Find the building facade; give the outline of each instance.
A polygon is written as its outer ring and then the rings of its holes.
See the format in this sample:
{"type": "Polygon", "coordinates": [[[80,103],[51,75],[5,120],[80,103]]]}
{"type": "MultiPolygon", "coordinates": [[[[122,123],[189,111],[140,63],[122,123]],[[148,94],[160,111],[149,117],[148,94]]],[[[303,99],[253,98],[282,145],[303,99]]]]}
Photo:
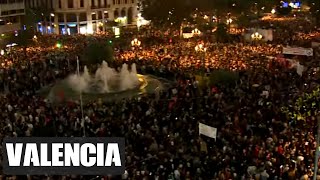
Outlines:
{"type": "Polygon", "coordinates": [[[25,5],[24,0],[0,0],[0,34],[17,31],[21,29],[22,25],[23,17],[25,14],[25,5]]]}
{"type": "Polygon", "coordinates": [[[53,9],[53,0],[25,0],[25,3],[26,9],[35,9],[40,8],[49,9],[53,9]]]}
{"type": "Polygon", "coordinates": [[[84,34],[90,34],[102,32],[106,30],[107,22],[112,21],[117,21],[122,25],[133,24],[137,16],[137,0],[72,0],[53,0],[54,20],[54,32],[57,34],[73,34],[77,33],[84,34]]]}
{"type": "Polygon", "coordinates": [[[54,22],[54,16],[53,11],[54,13],[53,4],[53,0],[25,0],[26,12],[26,16],[34,16],[34,17],[30,19],[36,20],[39,22],[32,22],[35,24],[38,31],[44,34],[47,34],[54,33],[54,25],[53,20],[54,22]]]}

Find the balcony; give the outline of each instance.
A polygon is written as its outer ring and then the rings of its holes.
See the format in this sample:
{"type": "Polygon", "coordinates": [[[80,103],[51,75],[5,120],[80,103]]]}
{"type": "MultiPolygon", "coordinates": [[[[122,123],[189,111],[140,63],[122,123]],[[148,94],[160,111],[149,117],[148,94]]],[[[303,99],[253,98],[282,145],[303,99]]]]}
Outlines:
{"type": "Polygon", "coordinates": [[[0,34],[8,32],[17,31],[15,30],[20,30],[21,26],[20,27],[20,23],[14,23],[16,24],[4,25],[0,25],[0,34]]]}
{"type": "Polygon", "coordinates": [[[102,5],[96,6],[98,5],[92,6],[89,7],[92,9],[99,9],[110,8],[110,4],[105,4],[107,5],[102,5]]]}

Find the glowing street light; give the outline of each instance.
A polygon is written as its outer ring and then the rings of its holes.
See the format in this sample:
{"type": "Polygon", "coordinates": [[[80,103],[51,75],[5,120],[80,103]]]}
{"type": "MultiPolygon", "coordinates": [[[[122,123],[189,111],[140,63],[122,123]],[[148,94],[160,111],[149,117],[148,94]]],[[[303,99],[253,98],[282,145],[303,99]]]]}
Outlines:
{"type": "Polygon", "coordinates": [[[139,47],[141,45],[141,41],[140,41],[136,38],[131,41],[131,45],[134,47],[135,45],[135,47],[139,47]]]}
{"type": "Polygon", "coordinates": [[[203,44],[199,44],[195,46],[195,51],[198,52],[206,52],[207,48],[205,48],[203,44]]]}
{"type": "Polygon", "coordinates": [[[271,11],[272,14],[275,14],[276,12],[275,8],[274,10],[273,8],[271,11]]]}
{"type": "Polygon", "coordinates": [[[227,24],[230,24],[234,21],[230,18],[228,19],[227,20],[227,24]]]}
{"type": "Polygon", "coordinates": [[[260,34],[260,33],[256,32],[252,34],[251,37],[253,40],[261,40],[263,36],[260,34]]]}
{"type": "Polygon", "coordinates": [[[200,35],[201,33],[201,31],[196,28],[193,30],[192,29],[192,34],[196,35],[200,35]]]}
{"type": "Polygon", "coordinates": [[[98,26],[101,27],[105,26],[104,25],[102,22],[98,22],[98,26]]]}
{"type": "Polygon", "coordinates": [[[62,44],[61,43],[57,43],[56,46],[57,48],[61,48],[62,46],[62,44]]]}

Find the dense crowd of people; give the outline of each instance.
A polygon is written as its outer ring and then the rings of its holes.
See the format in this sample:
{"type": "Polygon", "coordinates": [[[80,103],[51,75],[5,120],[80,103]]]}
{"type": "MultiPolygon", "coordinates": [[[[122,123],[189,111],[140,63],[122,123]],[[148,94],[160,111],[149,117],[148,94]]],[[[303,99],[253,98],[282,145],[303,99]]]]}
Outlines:
{"type": "MultiPolygon", "coordinates": [[[[319,107],[319,97],[312,97],[313,107],[297,107],[295,101],[318,87],[319,72],[311,63],[300,77],[295,70],[268,56],[275,57],[281,53],[281,45],[255,44],[222,44],[210,42],[203,42],[207,49],[205,53],[195,52],[195,46],[199,43],[198,39],[176,41],[126,50],[122,49],[115,54],[115,61],[111,66],[117,67],[123,63],[136,63],[139,73],[153,74],[174,79],[173,86],[159,94],[159,99],[153,94],[146,94],[139,97],[111,102],[92,100],[84,105],[84,121],[83,121],[79,102],[52,104],[44,97],[38,96],[37,91],[64,78],[69,74],[76,71],[76,58],[87,41],[87,36],[72,36],[58,37],[46,37],[41,47],[30,47],[25,50],[13,49],[6,55],[1,57],[0,78],[1,139],[5,137],[45,136],[60,137],[80,136],[101,137],[126,137],[126,172],[120,177],[103,177],[106,179],[182,179],[197,179],[201,180],[212,179],[226,180],[233,179],[285,179],[292,180],[299,179],[306,180],[313,177],[316,144],[315,136],[317,125],[316,121],[319,107]],[[220,69],[230,70],[238,73],[238,80],[233,84],[210,84],[210,86],[200,86],[195,75],[200,69],[205,69],[207,73],[220,69]],[[200,122],[219,129],[216,140],[199,134],[198,126],[200,122]],[[288,107],[293,110],[309,111],[303,121],[288,115],[282,111],[282,107],[288,107]],[[63,48],[52,47],[57,42],[62,42],[63,48]]],[[[2,178],[23,179],[29,178],[36,179],[97,179],[102,177],[81,177],[76,175],[64,176],[40,176],[26,177],[2,175],[2,178]]],[[[101,35],[93,38],[105,40],[105,36],[101,35]]]]}

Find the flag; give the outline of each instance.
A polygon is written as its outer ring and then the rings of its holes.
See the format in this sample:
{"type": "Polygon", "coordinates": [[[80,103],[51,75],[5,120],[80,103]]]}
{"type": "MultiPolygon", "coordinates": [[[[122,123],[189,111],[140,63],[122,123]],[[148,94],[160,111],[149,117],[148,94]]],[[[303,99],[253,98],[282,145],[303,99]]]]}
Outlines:
{"type": "Polygon", "coordinates": [[[213,127],[200,123],[199,124],[199,134],[202,134],[209,137],[216,139],[217,133],[217,129],[213,127]]]}

